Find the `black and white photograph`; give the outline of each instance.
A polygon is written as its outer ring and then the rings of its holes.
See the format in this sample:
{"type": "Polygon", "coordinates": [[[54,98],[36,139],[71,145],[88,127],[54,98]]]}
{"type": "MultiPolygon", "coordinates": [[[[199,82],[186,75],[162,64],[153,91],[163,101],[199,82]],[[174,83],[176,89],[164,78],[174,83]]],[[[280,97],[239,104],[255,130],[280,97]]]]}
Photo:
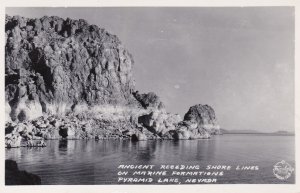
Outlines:
{"type": "Polygon", "coordinates": [[[295,6],[272,6],[166,7],[153,6],[125,7],[5,7],[4,67],[5,85],[2,92],[5,96],[4,151],[5,170],[2,170],[5,187],[56,185],[122,185],[147,187],[153,185],[195,186],[225,184],[283,184],[296,185],[295,92],[295,6]]]}

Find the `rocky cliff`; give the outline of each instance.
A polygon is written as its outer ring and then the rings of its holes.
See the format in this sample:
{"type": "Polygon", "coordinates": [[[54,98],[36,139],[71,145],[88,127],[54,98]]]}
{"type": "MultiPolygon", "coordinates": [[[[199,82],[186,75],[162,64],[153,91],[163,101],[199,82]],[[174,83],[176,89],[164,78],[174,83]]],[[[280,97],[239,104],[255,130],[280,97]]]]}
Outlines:
{"type": "Polygon", "coordinates": [[[43,140],[52,139],[107,139],[111,138],[139,140],[156,139],[186,139],[209,138],[217,127],[215,114],[212,108],[206,105],[197,105],[190,108],[183,121],[179,116],[167,112],[163,103],[155,93],[151,92],[142,94],[136,91],[132,71],[134,62],[130,53],[126,50],[117,37],[94,25],[90,25],[84,20],[63,19],[58,17],[44,17],[37,19],[31,19],[17,16],[11,17],[6,15],[5,34],[5,96],[6,104],[5,109],[7,123],[5,127],[5,147],[35,146],[42,147],[47,144],[43,140]]]}
{"type": "Polygon", "coordinates": [[[95,25],[90,25],[84,20],[63,19],[58,17],[43,17],[39,19],[31,19],[17,16],[11,17],[6,15],[5,28],[5,92],[7,118],[14,120],[32,119],[40,116],[45,112],[53,114],[63,114],[74,107],[79,104],[96,105],[104,104],[121,105],[129,105],[136,102],[132,94],[134,87],[134,80],[132,74],[132,69],[134,62],[130,54],[123,46],[117,37],[109,33],[105,30],[95,25]]]}

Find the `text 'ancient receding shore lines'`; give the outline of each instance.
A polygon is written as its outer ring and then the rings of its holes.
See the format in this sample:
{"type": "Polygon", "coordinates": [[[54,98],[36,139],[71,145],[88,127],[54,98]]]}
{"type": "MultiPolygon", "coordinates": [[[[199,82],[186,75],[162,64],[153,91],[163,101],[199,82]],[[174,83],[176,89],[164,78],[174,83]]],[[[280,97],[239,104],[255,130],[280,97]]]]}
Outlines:
{"type": "Polygon", "coordinates": [[[259,172],[259,166],[251,165],[238,165],[234,166],[228,165],[206,165],[202,166],[198,165],[138,165],[132,165],[119,165],[117,173],[117,182],[121,184],[136,184],[134,183],[141,184],[200,184],[221,183],[222,179],[226,178],[226,175],[236,175],[241,172],[247,172],[251,175],[250,173],[259,172]]]}

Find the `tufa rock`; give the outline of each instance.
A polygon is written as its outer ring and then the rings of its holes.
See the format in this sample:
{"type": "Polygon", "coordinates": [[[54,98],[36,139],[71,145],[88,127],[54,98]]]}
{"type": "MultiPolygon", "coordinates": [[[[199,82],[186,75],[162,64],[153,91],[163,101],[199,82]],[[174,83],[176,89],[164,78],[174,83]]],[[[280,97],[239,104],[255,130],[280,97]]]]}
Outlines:
{"type": "Polygon", "coordinates": [[[187,122],[197,124],[197,128],[202,128],[209,132],[210,133],[214,133],[220,130],[220,126],[218,125],[214,110],[213,108],[208,105],[203,105],[199,104],[191,107],[190,108],[186,114],[184,116],[184,121],[187,122]]]}
{"type": "Polygon", "coordinates": [[[209,138],[213,134],[217,134],[217,132],[215,132],[220,130],[219,124],[218,126],[216,118],[213,108],[207,105],[203,105],[199,104],[191,107],[184,117],[184,120],[179,123],[178,124],[175,135],[173,135],[175,139],[204,139],[209,138]]]}
{"type": "Polygon", "coordinates": [[[94,25],[90,25],[84,20],[63,19],[55,16],[32,19],[18,16],[11,17],[6,15],[5,22],[5,112],[7,123],[5,127],[5,147],[36,146],[46,146],[44,140],[55,139],[127,139],[140,140],[163,139],[192,139],[207,138],[219,132],[219,127],[216,120],[214,110],[207,105],[196,105],[190,108],[182,122],[179,116],[167,113],[164,105],[158,96],[152,92],[141,94],[137,91],[133,92],[135,87],[132,71],[134,63],[131,55],[124,47],[116,36],[109,33],[104,29],[94,25]]]}
{"type": "Polygon", "coordinates": [[[63,19],[55,16],[32,19],[17,16],[11,17],[6,15],[5,24],[5,88],[6,110],[6,119],[18,120],[21,121],[34,119],[46,113],[57,114],[63,114],[73,108],[78,104],[97,105],[105,104],[134,105],[137,103],[132,94],[134,87],[134,81],[132,73],[132,69],[134,62],[131,55],[124,47],[116,36],[109,33],[104,29],[94,25],[89,25],[86,21],[82,20],[63,19]]]}
{"type": "Polygon", "coordinates": [[[181,119],[179,115],[174,115],[170,113],[166,113],[165,111],[153,110],[155,111],[152,111],[148,114],[143,115],[138,118],[138,123],[140,124],[149,131],[161,137],[166,133],[171,130],[175,130],[176,126],[180,121],[181,119]]]}
{"type": "Polygon", "coordinates": [[[139,92],[137,91],[133,93],[133,95],[140,103],[145,109],[148,108],[152,108],[156,109],[161,110],[165,108],[164,104],[162,103],[160,99],[155,93],[151,92],[144,94],[139,94],[139,92]]]}

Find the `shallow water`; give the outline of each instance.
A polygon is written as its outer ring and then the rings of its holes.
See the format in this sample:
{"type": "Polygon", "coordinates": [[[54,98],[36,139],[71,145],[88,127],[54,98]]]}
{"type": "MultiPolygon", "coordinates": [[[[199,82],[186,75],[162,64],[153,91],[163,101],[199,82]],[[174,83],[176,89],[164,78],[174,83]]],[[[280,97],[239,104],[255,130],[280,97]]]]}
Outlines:
{"type": "MultiPolygon", "coordinates": [[[[16,161],[20,169],[39,175],[42,180],[42,184],[118,184],[118,166],[121,164],[153,164],[157,169],[162,164],[171,164],[198,165],[205,170],[207,165],[225,165],[233,167],[228,171],[223,171],[225,175],[216,177],[218,183],[258,183],[262,184],[275,183],[295,183],[294,171],[287,180],[281,180],[275,177],[273,173],[273,166],[279,161],[284,160],[289,163],[292,167],[295,167],[294,136],[278,136],[234,134],[225,134],[227,135],[215,136],[211,139],[206,140],[154,141],[147,141],[133,142],[125,140],[107,140],[101,141],[87,140],[53,140],[47,141],[47,147],[43,148],[26,148],[6,149],[6,159],[11,159],[16,161]],[[252,171],[239,171],[235,170],[237,165],[252,166],[258,166],[260,170],[252,171]]],[[[178,177],[180,182],[185,182],[185,178],[209,178],[211,177],[192,176],[178,177]]]]}

